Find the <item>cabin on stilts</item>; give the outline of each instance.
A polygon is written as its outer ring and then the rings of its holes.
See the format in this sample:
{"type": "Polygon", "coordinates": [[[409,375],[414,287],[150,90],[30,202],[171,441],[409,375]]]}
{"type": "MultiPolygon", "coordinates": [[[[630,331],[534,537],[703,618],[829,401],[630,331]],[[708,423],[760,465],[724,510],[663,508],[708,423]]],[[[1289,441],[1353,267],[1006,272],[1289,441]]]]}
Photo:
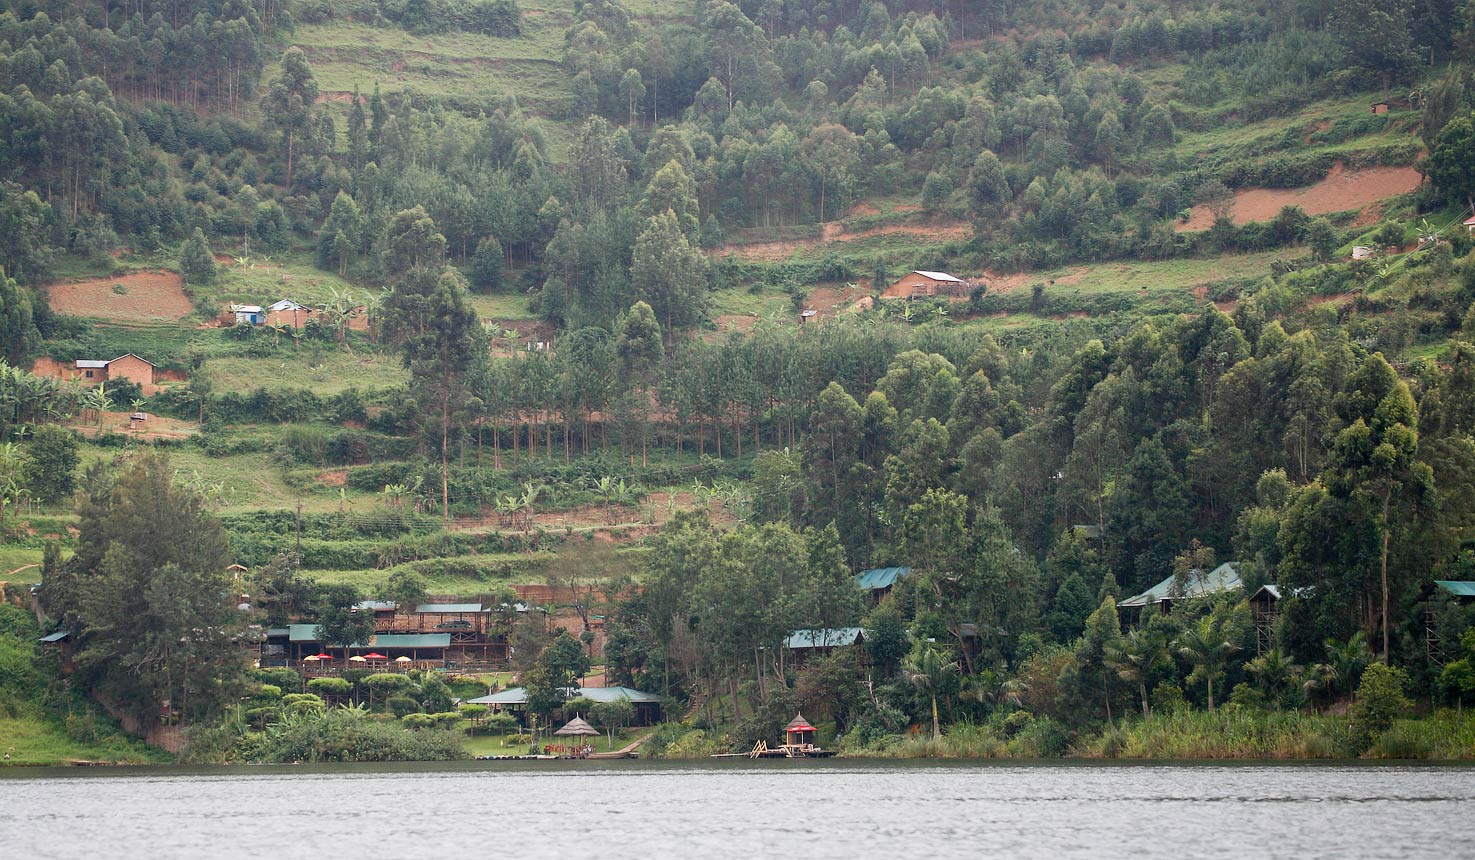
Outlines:
{"type": "Polygon", "coordinates": [[[1475,581],[1436,580],[1427,587],[1424,598],[1426,655],[1433,666],[1443,666],[1448,658],[1446,642],[1463,626],[1459,612],[1450,610],[1475,604],[1475,581]],[[1453,625],[1447,634],[1445,627],[1453,625]]]}

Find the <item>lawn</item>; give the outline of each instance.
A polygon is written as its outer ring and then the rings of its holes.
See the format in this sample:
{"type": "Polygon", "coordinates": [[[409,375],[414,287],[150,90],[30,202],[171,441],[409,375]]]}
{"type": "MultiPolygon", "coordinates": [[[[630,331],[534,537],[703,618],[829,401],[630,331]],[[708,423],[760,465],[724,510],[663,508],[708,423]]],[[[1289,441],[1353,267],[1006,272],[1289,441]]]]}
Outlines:
{"type": "Polygon", "coordinates": [[[534,320],[540,318],[529,309],[528,297],[524,295],[500,293],[498,294],[473,294],[469,296],[470,303],[480,318],[495,320],[534,320]]]}
{"type": "Polygon", "coordinates": [[[28,714],[23,707],[13,716],[0,715],[0,750],[7,758],[0,765],[62,765],[72,760],[136,763],[151,763],[167,761],[168,755],[115,734],[94,743],[83,743],[73,740],[61,724],[28,714]]]}
{"type": "Polygon", "coordinates": [[[1269,274],[1271,265],[1275,260],[1296,256],[1295,250],[1281,249],[1272,251],[1207,258],[1196,258],[1149,262],[1119,262],[1070,266],[1052,270],[1028,273],[1027,284],[1044,283],[1048,291],[1086,293],[1139,292],[1177,292],[1219,282],[1258,277],[1269,274]]]}
{"type": "MultiPolygon", "coordinates": [[[[504,587],[515,584],[543,584],[546,579],[541,569],[556,555],[552,551],[534,553],[482,554],[475,556],[454,556],[438,560],[423,568],[427,591],[434,594],[459,596],[470,599],[500,593],[504,587]],[[435,567],[449,568],[438,572],[435,567]],[[496,573],[499,566],[504,575],[496,573]]],[[[366,593],[374,594],[383,587],[391,572],[386,569],[360,570],[303,570],[305,575],[322,584],[352,584],[366,593]]]]}
{"type": "Polygon", "coordinates": [[[238,257],[219,266],[216,280],[211,285],[191,287],[197,304],[203,306],[209,316],[229,303],[269,305],[281,299],[289,298],[310,306],[326,302],[336,289],[339,293],[352,292],[360,302],[367,297],[368,289],[356,287],[335,273],[318,268],[309,253],[300,252],[281,255],[257,255],[238,257]]]}
{"type": "MultiPolygon", "coordinates": [[[[1180,158],[1191,159],[1197,154],[1246,145],[1263,138],[1269,140],[1281,134],[1288,128],[1304,129],[1308,138],[1320,126],[1351,120],[1359,120],[1368,113],[1372,103],[1385,97],[1379,90],[1362,94],[1311,103],[1290,114],[1238,125],[1229,122],[1218,124],[1212,129],[1200,132],[1183,132],[1178,136],[1175,148],[1180,158]]],[[[1356,137],[1338,145],[1298,147],[1297,152],[1307,154],[1413,141],[1417,139],[1406,132],[1386,131],[1356,137]]],[[[1418,112],[1394,110],[1386,115],[1389,129],[1400,121],[1416,118],[1418,112]]],[[[1221,106],[1215,106],[1204,111],[1217,111],[1221,106]]]]}
{"type": "MultiPolygon", "coordinates": [[[[0,545],[0,578],[13,573],[17,573],[16,581],[33,582],[40,580],[40,567],[28,567],[32,565],[38,565],[42,562],[43,549],[30,547],[10,545],[0,545]]],[[[0,732],[2,738],[4,732],[0,732]]]]}
{"type": "Polygon", "coordinates": [[[397,357],[362,351],[349,354],[325,343],[321,348],[306,345],[264,358],[230,357],[213,358],[206,361],[205,370],[216,392],[234,391],[246,392],[259,388],[274,390],[308,389],[321,396],[336,394],[351,388],[363,390],[397,388],[408,384],[409,376],[397,357]]]}
{"type": "Polygon", "coordinates": [[[709,294],[710,300],[709,313],[713,317],[724,315],[756,315],[760,317],[772,317],[777,316],[787,318],[794,316],[792,302],[788,294],[771,292],[755,293],[745,287],[716,290],[709,294]]]}
{"type": "MultiPolygon", "coordinates": [[[[506,742],[504,735],[468,737],[464,745],[468,753],[475,756],[516,755],[525,755],[529,753],[530,744],[526,742],[506,742]]],[[[649,732],[648,728],[633,728],[615,732],[612,745],[607,734],[602,734],[598,737],[588,736],[587,743],[594,747],[595,752],[612,752],[623,748],[649,732]]],[[[547,745],[576,745],[579,741],[573,738],[555,737],[543,731],[538,738],[539,749],[547,745]]]]}
{"type": "MultiPolygon", "coordinates": [[[[261,453],[212,455],[190,445],[173,447],[166,451],[171,465],[180,480],[206,487],[219,487],[220,513],[234,513],[264,509],[278,510],[292,508],[301,500],[304,512],[330,512],[342,506],[350,510],[369,510],[379,503],[376,495],[350,491],[341,497],[338,491],[325,486],[300,490],[288,485],[285,474],[270,455],[261,453]]],[[[106,448],[84,443],[79,450],[82,468],[98,461],[109,461],[121,453],[119,448],[106,448]]]]}

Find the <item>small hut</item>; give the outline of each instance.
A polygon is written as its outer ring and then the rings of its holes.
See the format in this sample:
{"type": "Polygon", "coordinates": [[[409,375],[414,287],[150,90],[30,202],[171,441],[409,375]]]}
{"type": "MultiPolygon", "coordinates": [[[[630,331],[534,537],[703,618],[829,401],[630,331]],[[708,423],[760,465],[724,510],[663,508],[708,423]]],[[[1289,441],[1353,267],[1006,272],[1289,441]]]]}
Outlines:
{"type": "Polygon", "coordinates": [[[786,739],[785,746],[805,749],[813,747],[817,729],[803,716],[801,712],[785,726],[786,739]]]}
{"type": "Polygon", "coordinates": [[[580,717],[576,716],[554,732],[555,736],[582,738],[592,736],[598,737],[601,733],[580,717]]]}

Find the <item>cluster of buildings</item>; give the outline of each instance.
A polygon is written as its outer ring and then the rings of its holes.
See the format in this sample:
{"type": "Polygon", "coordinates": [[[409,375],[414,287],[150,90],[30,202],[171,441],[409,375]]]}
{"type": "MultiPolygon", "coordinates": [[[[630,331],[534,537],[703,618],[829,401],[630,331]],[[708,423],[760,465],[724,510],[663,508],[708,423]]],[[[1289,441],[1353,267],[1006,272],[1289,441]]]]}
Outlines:
{"type": "Polygon", "coordinates": [[[237,325],[265,325],[278,326],[283,325],[295,328],[303,327],[318,311],[290,299],[283,299],[267,307],[247,304],[229,304],[225,317],[226,322],[237,325]]]}
{"type": "Polygon", "coordinates": [[[363,601],[354,609],[374,614],[374,635],[346,646],[323,641],[317,623],[301,623],[267,629],[261,652],[261,666],[301,665],[310,671],[327,673],[357,662],[425,668],[468,669],[504,664],[511,654],[505,631],[507,625],[498,621],[506,613],[530,611],[525,605],[488,606],[481,603],[425,603],[403,608],[390,601],[363,601]]]}

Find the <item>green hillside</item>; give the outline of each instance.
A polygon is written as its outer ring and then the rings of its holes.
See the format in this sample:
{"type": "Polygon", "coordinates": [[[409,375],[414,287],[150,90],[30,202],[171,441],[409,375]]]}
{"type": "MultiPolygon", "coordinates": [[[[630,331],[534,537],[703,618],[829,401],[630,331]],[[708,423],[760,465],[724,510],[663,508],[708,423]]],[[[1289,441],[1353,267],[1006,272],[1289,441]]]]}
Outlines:
{"type": "MultiPolygon", "coordinates": [[[[1462,704],[1473,692],[1457,670],[1469,608],[1438,605],[1436,581],[1471,580],[1472,337],[1475,110],[1467,4],[1186,2],[983,4],[882,0],[311,0],[91,5],[0,1],[0,401],[0,580],[37,583],[46,621],[104,637],[154,606],[110,619],[93,591],[118,584],[120,559],[175,558],[126,568],[141,583],[193,582],[177,603],[200,630],[320,622],[348,646],[357,602],[387,596],[540,608],[602,654],[607,679],[697,702],[732,744],[749,746],[802,704],[858,745],[890,750],[899,730],[929,720],[919,689],[944,690],[944,716],[1058,752],[1166,689],[1164,705],[1311,708],[1339,705],[1373,655],[1398,663],[1421,704],[1462,704]],[[757,659],[797,629],[861,624],[895,634],[868,698],[757,659]],[[1117,639],[1116,604],[1168,578],[1178,587],[1229,560],[1246,591],[1277,583],[1287,600],[1267,633],[1237,599],[1184,602],[1135,644],[1117,639]],[[179,492],[182,536],[113,554],[106,546],[157,537],[122,500],[179,492]],[[896,565],[915,573],[876,609],[850,585],[853,572],[896,565]],[[218,576],[202,559],[246,567],[224,606],[218,576]],[[1195,634],[1229,643],[1221,661],[1188,655],[1195,634]],[[131,374],[99,365],[131,353],[154,366],[131,374]],[[1272,646],[1294,669],[1251,668],[1272,646]],[[1438,654],[1422,623],[1442,611],[1438,654]]],[[[168,656],[132,680],[114,676],[101,645],[78,652],[79,683],[127,691],[140,711],[203,684],[168,656]]],[[[211,719],[249,695],[257,729],[280,707],[241,678],[213,683],[188,716],[211,719]]],[[[553,633],[505,621],[529,672],[553,633]]],[[[1374,747],[1372,735],[1326,742],[1354,754],[1374,747]]],[[[20,718],[66,723],[55,703],[20,718]]],[[[846,684],[858,669],[825,663],[846,684]]]]}

